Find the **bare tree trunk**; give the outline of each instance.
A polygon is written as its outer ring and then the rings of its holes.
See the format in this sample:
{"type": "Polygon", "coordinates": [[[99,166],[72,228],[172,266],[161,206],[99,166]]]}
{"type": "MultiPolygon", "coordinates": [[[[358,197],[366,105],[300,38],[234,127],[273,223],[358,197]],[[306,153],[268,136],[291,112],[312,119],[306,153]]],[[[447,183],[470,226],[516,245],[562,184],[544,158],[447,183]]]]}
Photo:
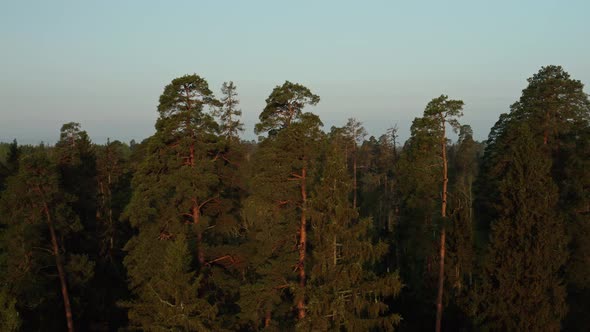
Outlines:
{"type": "Polygon", "coordinates": [[[193,223],[196,230],[196,242],[197,258],[200,266],[202,267],[205,263],[204,252],[202,245],[202,232],[197,228],[199,228],[200,218],[200,211],[199,206],[195,203],[192,209],[192,213],[193,223]]]}
{"type": "Polygon", "coordinates": [[[59,251],[59,247],[48,206],[47,207],[47,203],[44,203],[44,210],[46,217],[46,219],[50,233],[52,243],[53,255],[54,255],[59,277],[61,286],[61,290],[64,303],[65,313],[67,323],[68,331],[70,332],[74,332],[74,327],[71,307],[67,285],[65,272],[59,251]]]}
{"type": "Polygon", "coordinates": [[[437,300],[436,331],[437,332],[441,332],[442,312],[442,306],[444,283],[444,269],[445,247],[446,231],[444,226],[441,231],[440,259],[439,274],[439,279],[437,300]]]}
{"type": "Polygon", "coordinates": [[[299,270],[299,275],[301,291],[301,296],[297,302],[298,314],[298,318],[301,319],[305,318],[306,313],[305,308],[305,298],[304,293],[306,278],[305,270],[306,242],[306,202],[307,198],[306,187],[306,170],[305,166],[302,170],[300,182],[301,194],[301,214],[299,236],[300,234],[299,243],[299,260],[298,264],[299,270]]]}
{"type": "Polygon", "coordinates": [[[264,327],[267,328],[270,326],[271,318],[271,312],[270,310],[266,310],[265,314],[264,327]]]}
{"type": "Polygon", "coordinates": [[[353,209],[355,209],[356,211],[357,203],[357,157],[356,146],[355,149],[353,157],[353,209]]]}
{"type": "Polygon", "coordinates": [[[442,124],[441,152],[443,164],[443,188],[442,193],[441,216],[442,228],[441,226],[440,247],[440,254],[439,277],[438,290],[436,306],[436,323],[435,332],[441,332],[442,312],[442,306],[444,286],[444,271],[445,249],[446,231],[445,227],[447,198],[448,174],[448,170],[446,148],[446,133],[445,122],[443,119],[442,124]]]}
{"type": "MultiPolygon", "coordinates": [[[[196,197],[193,199],[192,216],[193,222],[196,232],[196,249],[197,253],[196,253],[200,268],[205,264],[204,251],[202,245],[202,233],[199,228],[200,219],[201,215],[200,209],[199,202],[196,197]]],[[[194,142],[192,142],[189,148],[189,164],[192,169],[195,165],[195,153],[194,142]]]]}

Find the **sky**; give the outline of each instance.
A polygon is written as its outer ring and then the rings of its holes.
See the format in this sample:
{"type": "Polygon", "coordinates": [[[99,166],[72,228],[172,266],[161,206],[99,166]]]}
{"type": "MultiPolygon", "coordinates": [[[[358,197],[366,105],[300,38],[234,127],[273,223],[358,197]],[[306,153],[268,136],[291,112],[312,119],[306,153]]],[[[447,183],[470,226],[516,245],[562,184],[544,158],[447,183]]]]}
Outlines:
{"type": "Polygon", "coordinates": [[[499,115],[518,99],[527,79],[545,65],[559,65],[586,85],[590,84],[590,1],[528,1],[393,1],[320,1],[162,1],[28,1],[0,0],[0,142],[15,139],[24,144],[53,143],[58,139],[61,124],[78,121],[96,143],[104,143],[107,138],[140,141],[153,133],[158,99],[164,88],[175,77],[195,73],[206,79],[217,96],[224,81],[234,81],[237,86],[246,127],[244,138],[255,139],[253,128],[271,90],[286,80],[303,84],[321,97],[320,103],[310,110],[320,116],[327,131],[333,125],[342,126],[350,116],[363,122],[370,135],[379,136],[389,127],[398,124],[401,140],[408,138],[412,120],[421,115],[428,101],[442,94],[465,101],[463,123],[472,125],[477,140],[485,139],[499,115]]]}

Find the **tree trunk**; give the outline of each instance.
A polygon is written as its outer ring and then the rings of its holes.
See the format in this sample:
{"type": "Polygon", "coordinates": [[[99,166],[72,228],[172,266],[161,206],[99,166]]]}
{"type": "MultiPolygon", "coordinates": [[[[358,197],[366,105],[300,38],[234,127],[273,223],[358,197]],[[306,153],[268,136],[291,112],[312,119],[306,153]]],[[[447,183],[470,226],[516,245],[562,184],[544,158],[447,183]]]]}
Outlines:
{"type": "Polygon", "coordinates": [[[437,305],[436,326],[436,332],[441,332],[442,312],[442,306],[444,283],[444,269],[445,247],[446,231],[444,226],[441,231],[440,259],[439,274],[439,282],[438,287],[437,302],[436,307],[437,305]]]}
{"type": "Polygon", "coordinates": [[[48,206],[47,207],[47,203],[44,203],[44,210],[51,238],[53,252],[60,281],[61,286],[61,290],[64,303],[65,313],[67,323],[68,331],[73,332],[74,328],[71,306],[69,296],[66,279],[65,271],[62,263],[61,258],[59,251],[59,247],[48,206]]]}
{"type": "Polygon", "coordinates": [[[202,245],[202,233],[199,228],[200,218],[200,211],[199,207],[195,202],[195,204],[192,209],[192,213],[193,223],[196,230],[196,243],[197,257],[200,267],[201,267],[205,264],[204,251],[202,245]]]}
{"type": "Polygon", "coordinates": [[[265,314],[264,327],[267,328],[270,326],[271,320],[271,312],[270,310],[266,310],[265,314]]]}
{"type": "Polygon", "coordinates": [[[355,145],[355,149],[353,157],[353,209],[355,209],[356,211],[357,203],[357,161],[356,142],[355,145]]]}
{"type": "Polygon", "coordinates": [[[299,260],[298,264],[299,270],[299,275],[301,291],[301,296],[297,302],[298,314],[298,318],[301,319],[305,318],[306,313],[305,310],[305,296],[304,294],[306,278],[305,270],[306,242],[306,202],[307,198],[306,187],[306,169],[305,167],[302,169],[300,186],[301,190],[301,214],[299,236],[300,234],[299,243],[299,260]]]}
{"type": "Polygon", "coordinates": [[[442,193],[441,216],[441,220],[442,224],[441,228],[440,245],[440,256],[439,275],[438,292],[436,306],[436,323],[435,332],[441,332],[442,312],[442,305],[444,286],[444,269],[445,249],[446,231],[445,227],[447,198],[448,174],[448,170],[446,148],[446,133],[445,122],[443,118],[442,125],[441,152],[443,164],[443,186],[442,193]]]}

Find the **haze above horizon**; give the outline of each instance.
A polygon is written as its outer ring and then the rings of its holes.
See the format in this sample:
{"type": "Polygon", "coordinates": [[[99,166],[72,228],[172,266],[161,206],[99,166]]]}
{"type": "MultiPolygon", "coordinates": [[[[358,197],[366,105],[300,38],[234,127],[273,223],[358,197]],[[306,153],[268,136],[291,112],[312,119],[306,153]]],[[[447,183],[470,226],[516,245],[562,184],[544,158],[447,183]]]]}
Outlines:
{"type": "Polygon", "coordinates": [[[253,127],[271,90],[286,80],[303,84],[322,98],[313,111],[321,117],[327,130],[333,125],[342,126],[350,116],[363,122],[370,135],[379,136],[390,126],[398,124],[402,140],[407,139],[413,118],[421,115],[428,100],[443,94],[466,101],[463,122],[472,126],[477,139],[485,139],[500,113],[506,112],[519,97],[527,79],[545,65],[561,65],[577,80],[590,84],[590,45],[584,37],[590,36],[590,24],[586,17],[590,7],[589,1],[497,1],[484,4],[471,1],[433,2],[361,1],[299,1],[291,4],[272,1],[240,2],[206,2],[110,1],[94,2],[56,1],[7,2],[0,3],[0,73],[0,142],[16,139],[21,143],[56,142],[62,123],[78,121],[96,143],[103,143],[108,137],[124,141],[144,139],[154,132],[158,99],[164,87],[175,77],[195,73],[205,78],[217,96],[223,81],[234,81],[237,86],[246,127],[245,138],[254,139],[253,127]]]}

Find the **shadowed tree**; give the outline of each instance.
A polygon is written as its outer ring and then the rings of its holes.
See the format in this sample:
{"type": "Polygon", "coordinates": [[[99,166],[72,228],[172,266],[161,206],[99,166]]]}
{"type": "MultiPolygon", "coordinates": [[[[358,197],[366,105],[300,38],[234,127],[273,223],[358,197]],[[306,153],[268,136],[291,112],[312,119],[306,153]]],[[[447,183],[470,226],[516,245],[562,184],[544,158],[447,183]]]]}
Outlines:
{"type": "Polygon", "coordinates": [[[357,169],[358,163],[358,146],[362,144],[367,133],[361,122],[354,118],[349,118],[344,128],[344,132],[348,140],[348,145],[346,149],[347,153],[350,152],[352,161],[353,187],[353,209],[357,209],[357,196],[358,184],[357,177],[358,173],[357,169]]]}
{"type": "Polygon", "coordinates": [[[491,235],[475,309],[477,322],[494,331],[559,331],[566,312],[565,289],[561,273],[567,258],[567,243],[562,216],[557,210],[558,190],[551,177],[551,160],[543,140],[536,140],[533,134],[526,124],[516,124],[507,129],[501,140],[495,143],[503,145],[503,155],[493,167],[493,174],[498,180],[498,197],[496,201],[497,217],[491,224],[491,235]]]}
{"type": "Polygon", "coordinates": [[[372,219],[366,218],[358,219],[358,215],[349,200],[349,195],[352,190],[353,184],[348,172],[346,160],[341,145],[342,137],[334,136],[331,142],[325,144],[319,181],[310,197],[310,211],[311,219],[309,273],[306,293],[308,298],[307,310],[308,314],[305,320],[299,322],[298,326],[305,330],[340,330],[349,331],[378,330],[382,331],[393,330],[400,321],[400,316],[394,313],[386,303],[389,298],[397,295],[401,288],[401,283],[396,272],[382,275],[375,273],[375,265],[381,262],[388,249],[384,242],[373,243],[371,239],[372,219]]]}
{"type": "Polygon", "coordinates": [[[0,289],[0,330],[8,332],[13,332],[18,331],[21,325],[21,320],[18,312],[16,309],[16,299],[11,297],[8,293],[0,289]]]}
{"type": "Polygon", "coordinates": [[[446,230],[447,216],[448,184],[448,173],[447,142],[446,128],[449,124],[456,132],[459,128],[458,117],[462,116],[463,101],[459,100],[449,100],[447,96],[443,95],[432,100],[427,106],[424,112],[424,117],[435,123],[438,128],[439,135],[440,153],[442,165],[442,187],[441,210],[441,220],[439,262],[438,292],[436,304],[437,309],[436,326],[435,331],[440,332],[442,319],[442,308],[444,284],[444,270],[446,230]]]}
{"type": "Polygon", "coordinates": [[[558,189],[558,207],[565,221],[567,232],[571,237],[569,260],[565,270],[568,284],[568,301],[570,308],[567,320],[567,328],[584,330],[589,326],[583,323],[590,312],[587,308],[590,308],[587,295],[590,289],[590,269],[586,268],[590,259],[586,245],[590,227],[588,203],[590,195],[587,173],[587,143],[590,113],[590,102],[581,82],[572,78],[559,66],[547,66],[542,68],[528,80],[528,86],[523,90],[520,100],[513,104],[509,113],[502,114],[489,135],[480,174],[477,181],[476,209],[480,226],[483,232],[489,232],[492,221],[500,218],[497,199],[499,195],[499,180],[495,173],[497,167],[503,163],[508,146],[506,142],[512,128],[526,124],[535,142],[546,146],[546,157],[551,159],[551,169],[550,176],[558,189]]]}
{"type": "MultiPolygon", "coordinates": [[[[69,207],[70,199],[59,186],[60,181],[57,170],[47,157],[44,149],[22,158],[18,174],[9,179],[7,189],[3,194],[1,203],[3,218],[6,228],[3,234],[3,245],[8,247],[3,276],[4,282],[10,283],[13,294],[17,294],[21,306],[29,309],[42,304],[50,298],[46,292],[39,293],[37,287],[42,289],[49,286],[58,277],[68,331],[74,331],[73,311],[70,290],[70,283],[76,280],[77,271],[92,270],[93,265],[86,257],[67,254],[64,247],[64,240],[81,231],[82,226],[69,207]]],[[[46,303],[40,310],[47,310],[55,304],[46,303]]]]}

